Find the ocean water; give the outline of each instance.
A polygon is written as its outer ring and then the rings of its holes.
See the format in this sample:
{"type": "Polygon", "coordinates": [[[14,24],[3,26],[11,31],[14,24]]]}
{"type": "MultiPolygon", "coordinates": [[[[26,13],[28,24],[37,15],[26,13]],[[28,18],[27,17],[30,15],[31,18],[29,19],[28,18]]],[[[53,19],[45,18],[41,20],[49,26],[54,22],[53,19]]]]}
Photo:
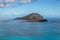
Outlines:
{"type": "Polygon", "coordinates": [[[60,22],[26,22],[18,20],[13,20],[9,21],[4,21],[0,22],[0,40],[60,40],[60,22]]]}

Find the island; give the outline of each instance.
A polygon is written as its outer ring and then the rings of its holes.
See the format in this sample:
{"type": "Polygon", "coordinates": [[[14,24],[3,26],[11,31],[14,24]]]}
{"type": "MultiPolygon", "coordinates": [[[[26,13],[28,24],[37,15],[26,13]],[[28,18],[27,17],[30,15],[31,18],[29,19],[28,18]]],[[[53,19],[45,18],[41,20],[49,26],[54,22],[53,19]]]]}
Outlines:
{"type": "Polygon", "coordinates": [[[48,20],[43,18],[44,17],[37,13],[32,13],[28,15],[27,16],[15,18],[15,20],[24,20],[28,22],[48,22],[48,20]]]}

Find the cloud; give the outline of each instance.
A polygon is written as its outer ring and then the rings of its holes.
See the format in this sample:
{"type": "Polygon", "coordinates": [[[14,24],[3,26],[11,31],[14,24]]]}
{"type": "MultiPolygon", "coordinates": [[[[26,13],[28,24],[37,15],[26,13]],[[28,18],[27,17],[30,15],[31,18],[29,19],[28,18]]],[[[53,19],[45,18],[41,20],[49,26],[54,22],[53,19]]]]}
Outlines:
{"type": "Polygon", "coordinates": [[[15,2],[17,0],[3,0],[6,2],[15,2]]]}
{"type": "Polygon", "coordinates": [[[11,5],[11,3],[16,4],[14,3],[23,4],[30,3],[35,0],[0,0],[0,7],[12,6],[11,5]]]}
{"type": "Polygon", "coordinates": [[[0,0],[1,3],[3,1],[1,0],[0,0]]]}
{"type": "Polygon", "coordinates": [[[0,8],[5,7],[11,6],[11,4],[7,3],[6,4],[2,3],[0,3],[0,8]]]}
{"type": "Polygon", "coordinates": [[[17,0],[0,0],[0,2],[15,2],[17,0]]]}
{"type": "Polygon", "coordinates": [[[12,5],[10,4],[16,1],[17,0],[0,0],[0,7],[6,7],[12,5]]]}
{"type": "Polygon", "coordinates": [[[12,4],[5,4],[1,3],[0,6],[0,8],[10,6],[12,4]]]}
{"type": "Polygon", "coordinates": [[[18,2],[23,3],[29,3],[33,0],[21,0],[18,2]]]}

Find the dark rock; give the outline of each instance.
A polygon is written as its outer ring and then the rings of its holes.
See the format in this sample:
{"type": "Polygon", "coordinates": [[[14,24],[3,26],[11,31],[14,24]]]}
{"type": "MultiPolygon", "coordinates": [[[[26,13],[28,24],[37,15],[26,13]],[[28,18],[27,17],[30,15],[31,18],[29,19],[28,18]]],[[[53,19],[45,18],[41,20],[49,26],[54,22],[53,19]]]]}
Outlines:
{"type": "Polygon", "coordinates": [[[32,13],[32,14],[25,16],[21,18],[19,17],[15,19],[18,20],[25,20],[29,22],[47,22],[47,19],[43,19],[43,16],[42,16],[37,13],[32,13]]]}
{"type": "Polygon", "coordinates": [[[42,19],[44,20],[38,20],[38,22],[48,22],[48,20],[46,19],[42,19]]]}

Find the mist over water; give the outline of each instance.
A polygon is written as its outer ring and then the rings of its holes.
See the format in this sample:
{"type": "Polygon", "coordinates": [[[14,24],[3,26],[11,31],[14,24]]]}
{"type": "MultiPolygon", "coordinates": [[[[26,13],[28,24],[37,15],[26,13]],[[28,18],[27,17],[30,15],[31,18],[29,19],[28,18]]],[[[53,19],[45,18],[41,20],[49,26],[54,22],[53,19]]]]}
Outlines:
{"type": "Polygon", "coordinates": [[[27,22],[20,20],[10,20],[12,21],[8,21],[0,22],[0,39],[3,40],[49,40],[47,39],[52,40],[60,40],[60,22],[27,22]]]}

